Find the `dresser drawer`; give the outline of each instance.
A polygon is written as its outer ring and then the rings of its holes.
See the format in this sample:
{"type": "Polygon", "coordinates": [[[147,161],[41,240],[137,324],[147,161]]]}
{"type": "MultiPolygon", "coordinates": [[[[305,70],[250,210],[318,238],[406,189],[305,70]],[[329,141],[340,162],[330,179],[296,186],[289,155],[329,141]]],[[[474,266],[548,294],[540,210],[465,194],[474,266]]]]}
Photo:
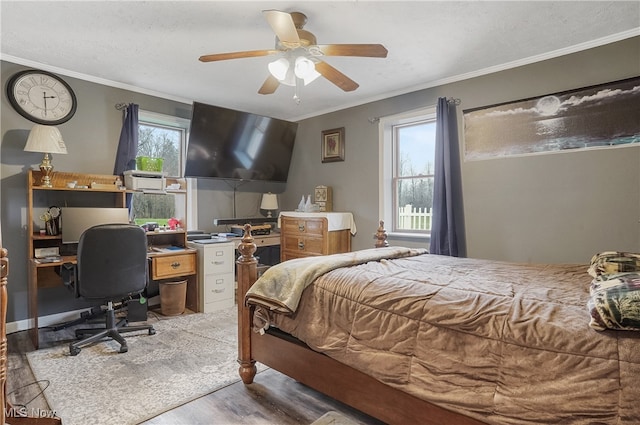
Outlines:
{"type": "Polygon", "coordinates": [[[202,260],[203,271],[204,275],[219,273],[228,273],[234,270],[235,265],[234,252],[234,248],[233,244],[215,245],[206,246],[202,260]]]}
{"type": "Polygon", "coordinates": [[[281,232],[290,235],[311,235],[322,236],[325,232],[327,228],[327,220],[323,218],[316,218],[302,219],[298,218],[282,217],[281,222],[281,232]]]}
{"type": "Polygon", "coordinates": [[[311,255],[316,254],[320,255],[323,254],[324,241],[323,238],[305,237],[301,237],[294,235],[282,234],[282,245],[281,250],[289,252],[297,252],[309,254],[311,255]]]}
{"type": "Polygon", "coordinates": [[[289,259],[347,252],[351,251],[351,230],[354,226],[350,213],[308,213],[295,212],[291,213],[281,213],[280,219],[281,235],[281,262],[289,259]]]}
{"type": "Polygon", "coordinates": [[[153,280],[157,280],[195,274],[196,272],[196,263],[197,261],[196,252],[166,256],[158,256],[152,258],[151,277],[153,280]]]}

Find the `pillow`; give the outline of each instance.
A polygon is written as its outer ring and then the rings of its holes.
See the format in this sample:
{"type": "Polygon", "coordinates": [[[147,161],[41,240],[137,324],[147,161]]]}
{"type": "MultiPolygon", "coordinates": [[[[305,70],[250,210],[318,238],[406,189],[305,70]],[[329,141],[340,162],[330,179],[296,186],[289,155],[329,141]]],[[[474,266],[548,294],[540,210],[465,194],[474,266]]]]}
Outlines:
{"type": "Polygon", "coordinates": [[[640,254],[627,252],[609,251],[605,251],[594,255],[591,260],[588,272],[592,277],[597,278],[606,274],[628,272],[640,272],[640,254]]]}
{"type": "Polygon", "coordinates": [[[591,318],[589,325],[596,330],[612,329],[617,330],[640,330],[640,273],[619,273],[608,275],[602,275],[592,281],[591,288],[591,296],[587,304],[591,318]]]}

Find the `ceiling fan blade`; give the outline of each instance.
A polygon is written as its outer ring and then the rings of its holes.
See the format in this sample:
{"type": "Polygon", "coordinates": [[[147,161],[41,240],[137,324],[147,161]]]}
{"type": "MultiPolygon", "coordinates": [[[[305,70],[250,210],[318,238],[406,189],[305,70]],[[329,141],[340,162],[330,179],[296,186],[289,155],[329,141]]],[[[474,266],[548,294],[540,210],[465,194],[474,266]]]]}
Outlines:
{"type": "Polygon", "coordinates": [[[274,93],[278,87],[279,87],[280,83],[276,78],[271,75],[269,75],[259,90],[258,93],[263,95],[270,94],[274,93]]]}
{"type": "Polygon", "coordinates": [[[299,36],[292,18],[290,14],[288,13],[276,10],[264,10],[263,14],[274,32],[280,41],[284,43],[290,43],[299,44],[300,42],[299,36]]]}
{"type": "Polygon", "coordinates": [[[320,61],[315,64],[316,71],[334,84],[340,88],[345,91],[352,91],[358,88],[360,86],[344,74],[339,71],[335,68],[325,62],[320,61]]]}
{"type": "Polygon", "coordinates": [[[275,54],[280,52],[276,50],[255,50],[251,51],[245,51],[225,53],[215,54],[206,55],[200,56],[199,60],[203,62],[207,62],[227,60],[232,59],[247,58],[265,56],[275,54]]]}
{"type": "Polygon", "coordinates": [[[327,45],[318,45],[317,47],[324,55],[331,56],[347,56],[370,57],[386,58],[388,51],[382,44],[329,44],[327,45]]]}

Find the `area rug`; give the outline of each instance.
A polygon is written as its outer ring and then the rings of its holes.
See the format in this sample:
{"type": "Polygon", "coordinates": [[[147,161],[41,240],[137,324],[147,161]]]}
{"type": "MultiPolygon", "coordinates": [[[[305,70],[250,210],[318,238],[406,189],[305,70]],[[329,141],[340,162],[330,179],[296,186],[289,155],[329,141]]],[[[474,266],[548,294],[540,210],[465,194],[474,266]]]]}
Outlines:
{"type": "MultiPolygon", "coordinates": [[[[112,341],[105,341],[83,349],[77,356],[70,356],[67,344],[28,353],[27,358],[37,380],[51,384],[43,391],[49,406],[62,420],[64,425],[109,424],[136,424],[235,382],[239,381],[237,358],[237,312],[236,307],[213,313],[196,313],[164,319],[154,323],[156,335],[148,335],[146,331],[127,336],[128,353],[118,353],[119,345],[112,341]]],[[[258,364],[260,370],[265,368],[258,364]]]]}

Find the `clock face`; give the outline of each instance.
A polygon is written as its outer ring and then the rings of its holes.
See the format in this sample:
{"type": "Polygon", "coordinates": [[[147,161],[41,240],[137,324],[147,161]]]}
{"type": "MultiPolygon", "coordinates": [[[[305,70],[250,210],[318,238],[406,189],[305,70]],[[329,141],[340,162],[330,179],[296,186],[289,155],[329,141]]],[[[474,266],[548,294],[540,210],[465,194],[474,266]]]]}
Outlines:
{"type": "Polygon", "coordinates": [[[8,98],[14,109],[24,117],[34,122],[45,125],[57,125],[68,121],[75,113],[77,105],[76,97],[70,86],[59,77],[46,71],[26,70],[13,75],[7,84],[7,92],[8,98]]]}

